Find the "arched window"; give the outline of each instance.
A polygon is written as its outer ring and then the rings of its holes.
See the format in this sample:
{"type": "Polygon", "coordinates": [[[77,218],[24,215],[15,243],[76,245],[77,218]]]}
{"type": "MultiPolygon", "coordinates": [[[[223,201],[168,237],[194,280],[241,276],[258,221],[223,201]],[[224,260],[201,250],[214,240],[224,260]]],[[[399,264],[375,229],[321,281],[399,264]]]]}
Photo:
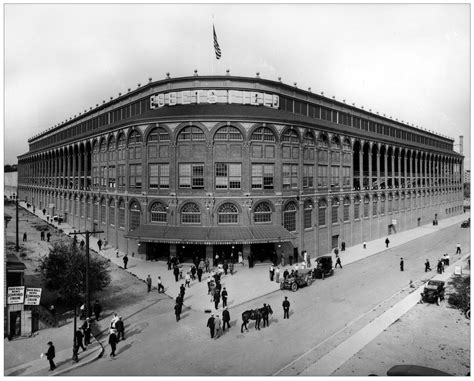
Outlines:
{"type": "Polygon", "coordinates": [[[196,203],[190,202],[184,205],[181,210],[181,223],[186,224],[200,224],[201,222],[201,212],[199,207],[196,203]]]}
{"type": "Polygon", "coordinates": [[[393,197],[392,193],[389,193],[388,196],[388,213],[392,213],[393,207],[393,197]]]}
{"type": "Polygon", "coordinates": [[[214,139],[216,141],[242,141],[243,137],[241,133],[236,127],[230,126],[227,126],[219,128],[215,134],[214,139]]]}
{"type": "Polygon", "coordinates": [[[118,220],[119,228],[125,229],[125,204],[123,200],[120,200],[119,205],[119,213],[118,220]]]}
{"type": "Polygon", "coordinates": [[[338,223],[338,212],[340,203],[338,198],[336,197],[334,197],[331,202],[331,216],[332,224],[334,224],[338,223]]]}
{"type": "Polygon", "coordinates": [[[133,201],[130,205],[129,212],[129,230],[131,231],[140,226],[141,220],[141,210],[140,206],[137,202],[133,201]]]}
{"type": "Polygon", "coordinates": [[[206,140],[204,132],[199,128],[194,126],[184,127],[179,133],[178,138],[179,141],[202,141],[206,140]]]}
{"type": "Polygon", "coordinates": [[[378,208],[377,210],[378,204],[378,198],[376,194],[375,193],[372,197],[373,212],[373,216],[377,216],[378,212],[378,208]]]}
{"type": "Polygon", "coordinates": [[[76,194],[74,197],[75,207],[74,209],[76,217],[77,216],[79,216],[80,209],[79,198],[76,194]]]}
{"type": "Polygon", "coordinates": [[[99,199],[96,197],[94,197],[93,202],[93,220],[94,222],[98,222],[99,216],[99,199]]]}
{"type": "Polygon", "coordinates": [[[254,209],[254,223],[267,223],[272,221],[272,212],[271,208],[268,203],[264,202],[260,202],[254,209]]]}
{"type": "Polygon", "coordinates": [[[83,218],[84,218],[85,214],[85,200],[84,196],[81,195],[80,198],[80,217],[83,218]]]}
{"type": "Polygon", "coordinates": [[[360,203],[361,201],[359,196],[357,194],[354,199],[354,218],[355,220],[360,219],[360,203]]]}
{"type": "Polygon", "coordinates": [[[238,210],[236,206],[232,203],[223,203],[219,208],[217,214],[218,212],[218,223],[221,224],[237,224],[238,222],[238,210]]]}
{"type": "Polygon", "coordinates": [[[152,159],[156,158],[161,157],[165,154],[165,151],[158,152],[159,148],[158,144],[163,142],[169,145],[170,138],[169,134],[163,127],[159,127],[153,129],[148,136],[147,140],[148,152],[148,157],[152,159]]]}
{"type": "Polygon", "coordinates": [[[304,145],[310,146],[314,147],[315,145],[315,139],[313,134],[309,131],[307,131],[304,136],[304,145]]]}
{"type": "Polygon", "coordinates": [[[110,198],[109,205],[109,223],[111,226],[115,226],[115,200],[111,199],[110,198]]]}
{"type": "Polygon", "coordinates": [[[319,200],[318,205],[318,224],[319,226],[323,226],[326,225],[326,215],[327,203],[325,199],[323,198],[319,200]]]}
{"type": "Polygon", "coordinates": [[[364,218],[369,218],[369,208],[370,198],[367,194],[364,198],[364,218]]]}
{"type": "Polygon", "coordinates": [[[150,211],[150,218],[151,222],[166,223],[167,221],[167,208],[163,203],[159,202],[156,202],[151,206],[150,211]]]}
{"type": "Polygon", "coordinates": [[[137,130],[133,130],[129,136],[128,145],[129,159],[133,160],[136,159],[141,159],[142,139],[140,134],[137,130]]]}
{"type": "Polygon", "coordinates": [[[319,134],[318,143],[318,147],[323,148],[328,148],[328,138],[326,134],[322,133],[319,134]]]}
{"type": "Polygon", "coordinates": [[[346,137],[343,141],[343,150],[347,151],[351,151],[352,149],[350,140],[347,138],[346,137]]]}
{"type": "Polygon", "coordinates": [[[85,208],[85,213],[86,219],[90,219],[90,207],[91,205],[90,200],[90,196],[88,196],[86,197],[85,208]]]}
{"type": "Polygon", "coordinates": [[[291,202],[287,203],[283,211],[283,225],[285,229],[292,232],[292,231],[296,231],[296,214],[297,210],[296,205],[294,202],[291,202]]]}
{"type": "Polygon", "coordinates": [[[405,194],[404,190],[401,194],[401,199],[400,197],[401,203],[401,210],[404,211],[406,207],[405,198],[405,194]]]}
{"type": "Polygon", "coordinates": [[[344,199],[343,204],[344,202],[343,209],[343,221],[345,222],[349,221],[350,217],[349,216],[350,203],[351,203],[350,199],[347,195],[344,199]]]}
{"type": "Polygon", "coordinates": [[[331,149],[340,149],[341,147],[340,141],[338,137],[337,136],[333,136],[331,140],[331,149]]]}
{"type": "Polygon", "coordinates": [[[118,160],[125,160],[125,154],[126,142],[124,133],[120,133],[117,142],[118,160]]]}
{"type": "Polygon", "coordinates": [[[393,210],[394,212],[398,212],[399,204],[399,194],[400,193],[396,192],[394,198],[393,210]]]}
{"type": "Polygon", "coordinates": [[[105,198],[102,198],[100,202],[100,216],[101,224],[106,224],[106,202],[105,198]]]}
{"type": "Polygon", "coordinates": [[[106,140],[104,139],[102,139],[100,145],[99,152],[100,150],[100,161],[105,162],[107,161],[107,147],[106,140]]]}
{"type": "Polygon", "coordinates": [[[312,228],[312,218],[313,202],[310,200],[306,200],[304,203],[303,210],[304,208],[304,229],[308,229],[312,228]]]}
{"type": "Polygon", "coordinates": [[[299,144],[299,140],[298,135],[294,129],[289,129],[285,131],[285,132],[282,136],[282,142],[290,143],[295,144],[299,144]]]}
{"type": "Polygon", "coordinates": [[[114,162],[115,160],[116,141],[114,136],[111,136],[111,137],[108,142],[108,151],[109,159],[108,157],[109,162],[114,162]]]}
{"type": "Polygon", "coordinates": [[[380,214],[385,214],[385,203],[386,199],[385,194],[382,193],[380,196],[380,214]]]}
{"type": "Polygon", "coordinates": [[[251,141],[256,141],[275,142],[276,140],[275,135],[271,129],[267,127],[261,127],[259,128],[258,128],[253,132],[251,137],[251,141]]]}
{"type": "MultiPolygon", "coordinates": [[[[92,161],[94,162],[98,162],[99,160],[99,145],[96,139],[93,143],[92,148],[92,161]]],[[[60,165],[62,165],[62,162],[60,162],[60,165]]]]}

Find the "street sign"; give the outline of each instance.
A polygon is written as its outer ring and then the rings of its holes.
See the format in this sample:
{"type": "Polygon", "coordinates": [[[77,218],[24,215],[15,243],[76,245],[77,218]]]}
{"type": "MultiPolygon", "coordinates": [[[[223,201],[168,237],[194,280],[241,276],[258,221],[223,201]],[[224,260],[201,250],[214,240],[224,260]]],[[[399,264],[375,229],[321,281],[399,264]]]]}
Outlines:
{"type": "Polygon", "coordinates": [[[25,299],[24,305],[39,305],[40,303],[42,288],[26,288],[25,299]]]}
{"type": "Polygon", "coordinates": [[[24,301],[24,295],[25,287],[23,286],[18,286],[16,287],[8,287],[7,305],[8,304],[22,304],[24,301]]]}

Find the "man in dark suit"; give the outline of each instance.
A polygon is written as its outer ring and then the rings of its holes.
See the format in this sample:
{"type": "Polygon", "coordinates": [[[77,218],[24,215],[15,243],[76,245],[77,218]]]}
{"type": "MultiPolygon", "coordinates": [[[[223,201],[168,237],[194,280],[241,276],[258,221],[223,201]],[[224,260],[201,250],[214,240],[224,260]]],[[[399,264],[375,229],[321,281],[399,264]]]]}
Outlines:
{"type": "Polygon", "coordinates": [[[52,342],[51,341],[47,343],[49,347],[47,352],[46,355],[48,362],[49,360],[50,367],[50,371],[53,371],[56,367],[56,366],[53,360],[55,357],[55,348],[52,342]]]}
{"type": "Polygon", "coordinates": [[[223,307],[227,307],[227,302],[228,294],[225,287],[224,287],[221,293],[221,295],[223,303],[223,307]]]}
{"type": "Polygon", "coordinates": [[[211,316],[208,320],[207,325],[208,328],[209,326],[211,338],[214,338],[214,332],[215,328],[214,319],[214,314],[211,314],[211,316]]]}
{"type": "Polygon", "coordinates": [[[223,330],[224,332],[225,330],[226,324],[229,329],[230,329],[230,314],[227,307],[226,306],[223,312],[222,312],[223,330]]]}
{"type": "Polygon", "coordinates": [[[176,303],[174,309],[175,309],[176,321],[178,322],[180,320],[180,316],[182,309],[182,305],[180,303],[176,303]]]}
{"type": "Polygon", "coordinates": [[[284,319],[289,319],[289,314],[290,302],[288,301],[286,296],[285,295],[285,299],[282,304],[284,312],[284,319]]]}

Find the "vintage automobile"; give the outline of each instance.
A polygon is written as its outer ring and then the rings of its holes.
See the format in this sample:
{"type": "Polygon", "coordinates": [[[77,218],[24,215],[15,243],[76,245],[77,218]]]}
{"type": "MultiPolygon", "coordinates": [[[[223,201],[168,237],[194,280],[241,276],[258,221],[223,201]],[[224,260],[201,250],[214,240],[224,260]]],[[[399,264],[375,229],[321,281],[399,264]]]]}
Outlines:
{"type": "Polygon", "coordinates": [[[470,218],[467,218],[469,219],[463,221],[461,225],[461,228],[466,228],[470,227],[470,218]]]}
{"type": "Polygon", "coordinates": [[[325,277],[333,275],[334,273],[333,265],[332,260],[332,256],[330,255],[325,255],[327,256],[323,256],[316,258],[315,263],[315,267],[312,272],[312,277],[315,279],[324,279],[325,277]]]}
{"type": "Polygon", "coordinates": [[[294,292],[298,290],[298,288],[308,285],[311,285],[313,280],[311,274],[311,270],[307,269],[297,270],[296,276],[291,276],[284,280],[280,281],[280,290],[289,289],[294,292]]]}
{"type": "Polygon", "coordinates": [[[439,306],[440,301],[444,299],[445,293],[445,282],[437,280],[430,280],[424,288],[424,290],[421,294],[421,298],[420,303],[428,302],[431,303],[435,303],[439,306]]]}

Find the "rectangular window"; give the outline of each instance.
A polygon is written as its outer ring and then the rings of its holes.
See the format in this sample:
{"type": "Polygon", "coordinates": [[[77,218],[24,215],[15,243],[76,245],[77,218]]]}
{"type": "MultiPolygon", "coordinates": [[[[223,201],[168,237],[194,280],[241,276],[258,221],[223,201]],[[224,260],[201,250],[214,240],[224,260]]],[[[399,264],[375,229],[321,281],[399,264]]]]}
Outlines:
{"type": "Polygon", "coordinates": [[[182,188],[196,189],[200,189],[204,188],[204,164],[179,164],[179,187],[182,188]]]}
{"type": "Polygon", "coordinates": [[[330,208],[332,209],[331,214],[332,225],[338,223],[338,211],[339,207],[338,205],[334,205],[330,208]]]}
{"type": "Polygon", "coordinates": [[[358,128],[360,129],[361,127],[361,119],[357,117],[353,117],[352,121],[353,125],[353,127],[358,128]]]}
{"type": "Polygon", "coordinates": [[[100,169],[100,183],[101,187],[106,187],[107,185],[107,175],[108,169],[106,166],[102,166],[100,169]]]}
{"type": "Polygon", "coordinates": [[[252,164],[252,189],[273,189],[274,185],[274,164],[252,164]]]}
{"type": "Polygon", "coordinates": [[[328,185],[328,166],[326,165],[318,165],[318,187],[327,187],[328,185]]]}
{"type": "Polygon", "coordinates": [[[314,166],[312,165],[304,165],[303,170],[303,188],[310,188],[314,187],[314,166]]]}
{"type": "Polygon", "coordinates": [[[149,164],[149,189],[169,189],[169,164],[149,164]]]}
{"type": "Polygon", "coordinates": [[[126,185],[125,178],[125,165],[118,165],[118,175],[117,179],[118,185],[119,187],[123,187],[126,185]]]}
{"type": "Polygon", "coordinates": [[[351,172],[351,167],[345,166],[341,169],[343,169],[343,185],[344,187],[351,186],[350,174],[351,172]]]}
{"type": "Polygon", "coordinates": [[[324,120],[328,121],[332,121],[332,111],[328,109],[324,108],[321,108],[321,119],[324,120]]]}
{"type": "Polygon", "coordinates": [[[115,166],[109,166],[108,171],[108,184],[109,188],[115,188],[116,180],[116,170],[115,166]]]}
{"type": "Polygon", "coordinates": [[[331,186],[339,187],[339,181],[340,167],[338,166],[331,166],[331,186]]]}
{"type": "Polygon", "coordinates": [[[319,208],[318,213],[318,224],[319,226],[323,226],[326,225],[326,208],[319,208]]]}
{"type": "Polygon", "coordinates": [[[241,164],[216,163],[215,168],[215,185],[216,189],[241,189],[241,164]]]}
{"type": "Polygon", "coordinates": [[[287,165],[289,164],[283,166],[282,176],[283,184],[283,189],[294,189],[298,188],[298,165],[296,164],[287,165]]]}
{"type": "Polygon", "coordinates": [[[142,165],[129,165],[129,188],[136,189],[141,189],[142,185],[142,165]]]}
{"type": "Polygon", "coordinates": [[[328,151],[326,150],[318,150],[318,161],[321,162],[327,162],[328,160],[328,151]]]}
{"type": "Polygon", "coordinates": [[[349,221],[349,209],[350,205],[348,204],[344,204],[343,209],[343,221],[345,222],[349,221]]]}

